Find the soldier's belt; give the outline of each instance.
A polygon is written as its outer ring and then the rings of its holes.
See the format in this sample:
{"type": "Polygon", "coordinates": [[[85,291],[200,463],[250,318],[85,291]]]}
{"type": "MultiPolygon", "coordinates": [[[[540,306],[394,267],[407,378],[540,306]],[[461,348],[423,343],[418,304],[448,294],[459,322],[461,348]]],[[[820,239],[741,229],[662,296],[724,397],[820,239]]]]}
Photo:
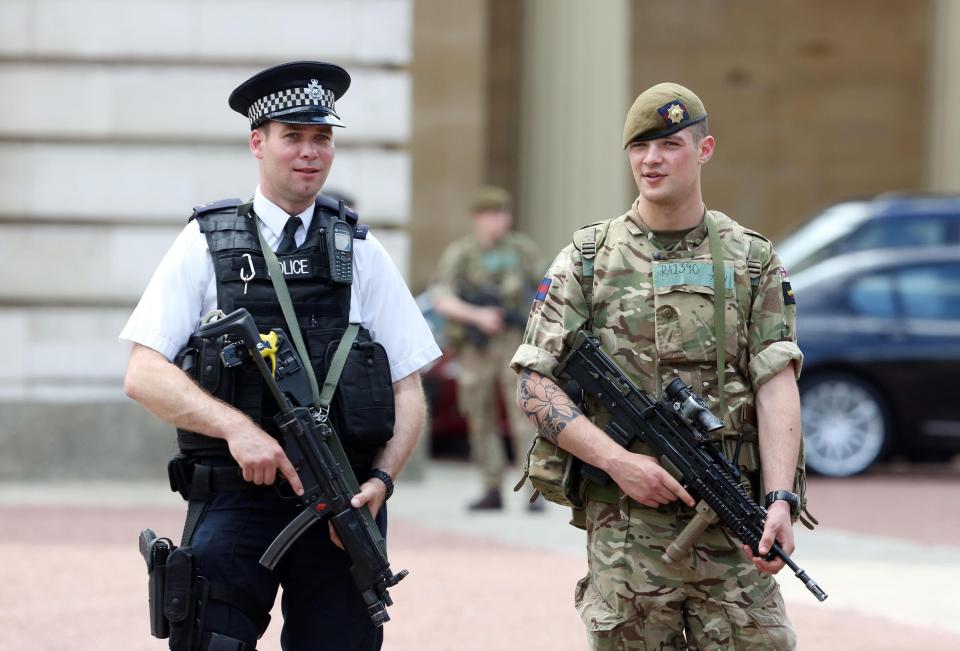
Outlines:
{"type": "Polygon", "coordinates": [[[613,483],[605,485],[600,485],[591,481],[586,481],[585,500],[590,500],[608,504],[617,504],[622,493],[617,485],[613,483]]]}

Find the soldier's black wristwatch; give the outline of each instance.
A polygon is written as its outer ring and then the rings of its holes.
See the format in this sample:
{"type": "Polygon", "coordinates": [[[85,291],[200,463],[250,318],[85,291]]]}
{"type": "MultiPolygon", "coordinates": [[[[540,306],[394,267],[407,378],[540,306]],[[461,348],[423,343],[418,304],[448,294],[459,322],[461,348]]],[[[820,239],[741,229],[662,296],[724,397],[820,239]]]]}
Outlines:
{"type": "Polygon", "coordinates": [[[389,499],[393,493],[394,489],[394,484],[392,479],[388,473],[380,469],[373,469],[370,474],[371,478],[376,478],[382,481],[386,487],[386,499],[389,499]]]}
{"type": "Polygon", "coordinates": [[[782,500],[789,503],[791,515],[797,515],[800,506],[799,501],[799,496],[792,492],[784,490],[779,490],[768,493],[765,497],[765,507],[769,508],[774,502],[782,500]]]}

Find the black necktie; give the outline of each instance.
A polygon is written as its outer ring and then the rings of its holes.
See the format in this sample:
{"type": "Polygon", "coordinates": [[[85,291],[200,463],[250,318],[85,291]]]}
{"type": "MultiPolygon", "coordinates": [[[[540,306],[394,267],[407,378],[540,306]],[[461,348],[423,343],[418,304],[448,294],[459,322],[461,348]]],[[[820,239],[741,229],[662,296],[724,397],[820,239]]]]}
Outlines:
{"type": "Polygon", "coordinates": [[[295,241],[295,231],[303,224],[299,216],[291,216],[288,220],[283,229],[282,237],[279,245],[276,251],[277,255],[293,253],[297,247],[295,241]]]}

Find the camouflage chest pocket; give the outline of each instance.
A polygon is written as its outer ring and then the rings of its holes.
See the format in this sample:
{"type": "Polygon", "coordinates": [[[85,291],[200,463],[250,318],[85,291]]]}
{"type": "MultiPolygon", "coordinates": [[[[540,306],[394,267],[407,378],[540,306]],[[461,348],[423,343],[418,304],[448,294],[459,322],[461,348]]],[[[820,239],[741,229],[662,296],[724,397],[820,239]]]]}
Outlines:
{"type": "MultiPolygon", "coordinates": [[[[653,263],[654,315],[656,345],[660,360],[668,362],[712,363],[716,358],[714,274],[711,259],[683,259],[679,260],[658,261],[653,263]]],[[[723,336],[727,362],[735,359],[737,348],[737,316],[735,298],[733,267],[728,263],[724,265],[725,276],[723,304],[726,311],[723,336]]]]}

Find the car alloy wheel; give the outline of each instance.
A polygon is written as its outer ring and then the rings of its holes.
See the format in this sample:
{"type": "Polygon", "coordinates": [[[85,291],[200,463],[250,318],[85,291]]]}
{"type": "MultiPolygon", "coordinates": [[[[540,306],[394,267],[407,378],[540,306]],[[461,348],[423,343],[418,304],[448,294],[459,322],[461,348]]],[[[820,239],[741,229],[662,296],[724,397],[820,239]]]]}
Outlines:
{"type": "Polygon", "coordinates": [[[889,437],[889,421],[884,404],[879,395],[870,385],[854,375],[838,373],[830,373],[813,377],[800,384],[802,425],[806,451],[806,462],[809,469],[820,474],[839,477],[852,475],[865,471],[885,450],[889,437]]]}

